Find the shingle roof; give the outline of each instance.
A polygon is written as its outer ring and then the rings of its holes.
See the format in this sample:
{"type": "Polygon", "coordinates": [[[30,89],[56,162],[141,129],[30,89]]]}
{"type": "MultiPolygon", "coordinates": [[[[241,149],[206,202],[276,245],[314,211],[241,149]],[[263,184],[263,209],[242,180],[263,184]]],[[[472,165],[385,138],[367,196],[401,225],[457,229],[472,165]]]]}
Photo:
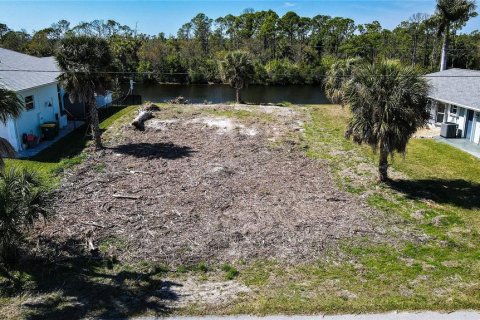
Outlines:
{"type": "Polygon", "coordinates": [[[54,57],[48,57],[40,58],[24,54],[6,49],[0,48],[0,84],[14,91],[19,91],[44,85],[57,82],[57,78],[60,72],[44,72],[47,71],[59,71],[59,68],[56,63],[54,57]],[[30,71],[13,71],[11,70],[32,70],[30,71]]]}
{"type": "Polygon", "coordinates": [[[428,74],[425,76],[428,80],[431,86],[429,97],[440,101],[474,109],[480,111],[480,71],[463,69],[449,69],[444,71],[428,74]]]}

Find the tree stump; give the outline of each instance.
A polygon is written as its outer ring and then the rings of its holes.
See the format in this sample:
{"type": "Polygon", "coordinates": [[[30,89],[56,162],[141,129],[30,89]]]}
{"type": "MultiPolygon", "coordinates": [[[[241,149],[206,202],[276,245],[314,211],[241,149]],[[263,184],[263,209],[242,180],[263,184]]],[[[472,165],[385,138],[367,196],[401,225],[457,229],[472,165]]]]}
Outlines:
{"type": "Polygon", "coordinates": [[[143,131],[145,130],[144,122],[152,118],[153,118],[153,116],[152,112],[148,111],[141,111],[131,124],[133,126],[138,130],[143,131]]]}

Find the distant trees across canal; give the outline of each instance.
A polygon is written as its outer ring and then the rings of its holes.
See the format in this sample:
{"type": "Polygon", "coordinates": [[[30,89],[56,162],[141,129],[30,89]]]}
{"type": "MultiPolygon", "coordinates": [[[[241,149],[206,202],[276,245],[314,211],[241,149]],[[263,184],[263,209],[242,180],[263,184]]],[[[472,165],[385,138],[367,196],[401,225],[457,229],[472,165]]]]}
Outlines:
{"type": "MultiPolygon", "coordinates": [[[[395,59],[406,65],[412,65],[428,71],[438,69],[442,51],[442,21],[440,13],[429,14],[416,14],[402,22],[392,30],[386,29],[377,21],[359,25],[352,19],[319,14],[313,17],[303,17],[292,11],[280,16],[274,11],[256,11],[247,8],[242,14],[213,18],[201,13],[184,23],[175,35],[166,35],[159,30],[157,35],[142,34],[130,27],[113,20],[96,20],[73,25],[63,19],[32,34],[28,34],[25,30],[13,30],[0,22],[0,46],[6,48],[38,56],[53,56],[61,39],[73,35],[84,35],[106,39],[113,58],[112,71],[119,72],[120,80],[130,78],[135,72],[135,80],[166,83],[201,84],[222,82],[218,63],[230,52],[241,49],[251,54],[254,66],[253,84],[274,85],[309,84],[320,84],[332,64],[341,59],[358,57],[370,62],[386,59],[395,59]]],[[[480,33],[476,31],[469,34],[459,34],[466,20],[449,25],[449,40],[447,67],[480,69],[480,52],[478,48],[480,33]]]]}

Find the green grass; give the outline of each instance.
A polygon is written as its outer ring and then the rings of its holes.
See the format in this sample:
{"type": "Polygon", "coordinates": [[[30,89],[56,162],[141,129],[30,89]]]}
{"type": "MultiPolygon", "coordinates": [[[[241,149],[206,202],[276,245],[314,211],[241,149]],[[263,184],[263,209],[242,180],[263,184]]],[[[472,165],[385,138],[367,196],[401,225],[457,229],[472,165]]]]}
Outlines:
{"type": "Polygon", "coordinates": [[[400,157],[396,158],[393,165],[394,169],[404,172],[408,175],[417,179],[425,179],[434,178],[451,180],[462,179],[476,183],[480,183],[480,170],[478,170],[480,164],[480,160],[467,153],[461,151],[449,145],[445,144],[429,139],[412,139],[409,144],[405,160],[400,157]]]}
{"type": "Polygon", "coordinates": [[[233,266],[229,264],[224,264],[221,268],[221,270],[225,272],[225,278],[228,280],[232,280],[238,276],[239,275],[239,271],[233,266]]]}
{"type": "Polygon", "coordinates": [[[261,112],[254,110],[256,109],[252,105],[251,110],[236,110],[230,109],[226,110],[226,109],[222,110],[214,109],[206,109],[202,110],[203,113],[209,115],[222,117],[229,118],[238,119],[248,123],[249,122],[260,121],[264,123],[268,123],[273,121],[274,117],[273,115],[261,112]]]}
{"type": "Polygon", "coordinates": [[[330,257],[317,263],[285,268],[281,265],[271,266],[267,278],[264,265],[256,265],[241,273],[247,275],[245,283],[255,283],[264,290],[259,298],[234,308],[235,312],[279,313],[329,312],[364,312],[413,309],[430,309],[447,310],[480,308],[480,242],[479,205],[480,161],[447,145],[430,140],[411,140],[405,160],[399,156],[394,160],[392,173],[397,179],[390,185],[376,183],[376,158],[368,147],[358,146],[342,137],[349,116],[348,111],[336,106],[312,106],[309,110],[312,121],[306,125],[303,143],[308,156],[328,161],[338,186],[348,192],[365,195],[367,203],[402,222],[400,226],[420,235],[429,236],[423,241],[401,242],[395,246],[378,245],[367,240],[346,244],[343,250],[343,258],[330,257]]]}
{"type": "Polygon", "coordinates": [[[345,191],[364,197],[368,205],[384,212],[399,223],[399,227],[419,236],[425,235],[424,240],[400,241],[397,245],[376,244],[367,239],[357,239],[347,242],[342,248],[342,254],[328,253],[318,262],[292,266],[270,261],[249,263],[241,269],[239,279],[259,291],[255,298],[235,304],[229,309],[229,313],[287,314],[304,313],[357,313],[399,310],[437,310],[480,309],[480,240],[479,207],[480,161],[452,147],[430,140],[411,140],[406,157],[397,156],[392,164],[391,173],[395,178],[391,185],[376,183],[376,166],[377,158],[368,147],[356,145],[342,137],[350,114],[340,106],[323,106],[310,106],[309,110],[311,121],[305,125],[305,136],[300,140],[309,157],[327,161],[338,186],[345,191]]]}
{"type": "MultiPolygon", "coordinates": [[[[17,310],[16,306],[30,294],[51,294],[51,308],[42,314],[52,316],[68,316],[69,305],[68,296],[88,296],[93,292],[102,292],[93,296],[88,316],[126,316],[161,313],[153,306],[152,299],[166,277],[182,280],[189,277],[196,277],[208,281],[212,279],[237,281],[252,289],[252,294],[229,302],[227,306],[204,308],[200,305],[190,306],[179,312],[189,314],[218,313],[222,314],[251,313],[259,314],[356,313],[398,310],[437,310],[480,309],[480,220],[479,207],[480,161],[447,145],[424,139],[411,141],[405,159],[397,155],[390,171],[395,180],[390,184],[378,184],[376,180],[376,157],[368,147],[356,145],[342,136],[349,117],[348,111],[336,106],[310,106],[307,110],[311,119],[305,126],[305,135],[297,138],[310,158],[328,162],[332,175],[340,188],[362,198],[367,205],[382,211],[407,233],[422,237],[400,240],[395,244],[379,244],[365,238],[342,242],[340,252],[326,252],[315,262],[293,265],[275,261],[238,261],[233,264],[220,265],[200,263],[170,269],[150,263],[122,264],[112,258],[104,260],[68,259],[61,266],[35,267],[23,266],[26,270],[14,274],[15,281],[0,278],[0,286],[4,291],[0,298],[0,311],[17,310]],[[121,310],[114,307],[122,304],[121,310]]],[[[99,243],[101,252],[107,254],[112,247],[128,250],[125,239],[110,236],[99,243]]],[[[123,110],[102,122],[102,126],[118,127],[130,117],[135,108],[123,110]]],[[[253,115],[242,112],[226,113],[222,111],[216,115],[249,119],[253,115]]],[[[48,165],[61,166],[60,162],[53,162],[48,165]]],[[[101,163],[94,170],[103,170],[101,163]]],[[[177,110],[173,108],[167,112],[174,114],[177,110]]],[[[47,174],[55,176],[50,169],[47,174]]]]}
{"type": "MultiPolygon", "coordinates": [[[[86,126],[80,126],[74,131],[37,155],[29,159],[6,159],[6,168],[13,167],[24,168],[36,171],[44,180],[47,185],[53,188],[58,185],[60,175],[64,170],[82,162],[86,155],[83,152],[90,142],[86,137],[86,126]]],[[[103,120],[100,125],[101,130],[105,130],[125,116],[136,110],[137,107],[132,106],[124,108],[113,107],[99,110],[100,119],[103,120]]]]}
{"type": "Polygon", "coordinates": [[[123,318],[140,314],[152,313],[157,315],[168,314],[169,310],[164,307],[164,299],[169,300],[175,297],[169,285],[163,281],[164,277],[172,272],[163,266],[150,263],[140,262],[132,264],[120,264],[111,259],[93,259],[89,256],[78,254],[74,256],[67,256],[54,264],[45,259],[36,261],[34,265],[26,264],[17,266],[15,271],[10,271],[9,279],[0,277],[0,313],[3,319],[79,319],[88,311],[88,318],[123,318]],[[19,305],[30,297],[34,297],[42,301],[37,307],[26,308],[19,305]],[[161,288],[164,293],[158,293],[161,288]]]}

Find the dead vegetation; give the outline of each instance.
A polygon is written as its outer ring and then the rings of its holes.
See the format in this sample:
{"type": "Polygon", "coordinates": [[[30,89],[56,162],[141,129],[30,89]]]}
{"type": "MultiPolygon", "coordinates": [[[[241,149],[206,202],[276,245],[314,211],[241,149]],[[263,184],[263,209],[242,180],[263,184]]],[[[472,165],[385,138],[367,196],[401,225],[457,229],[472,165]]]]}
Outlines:
{"type": "Polygon", "coordinates": [[[194,106],[188,105],[180,109],[164,108],[155,113],[155,118],[145,122],[145,131],[140,132],[127,125],[117,130],[123,130],[108,145],[106,150],[91,156],[82,164],[66,175],[56,199],[57,219],[44,226],[38,226],[43,236],[54,236],[62,239],[81,238],[89,231],[97,246],[109,238],[108,253],[128,262],[142,260],[161,262],[171,265],[190,264],[203,261],[216,262],[237,261],[241,259],[271,259],[292,263],[306,262],[322,258],[327,251],[334,250],[347,241],[365,237],[377,243],[386,242],[392,243],[403,237],[398,230],[393,238],[384,214],[367,207],[355,196],[338,190],[331,177],[326,163],[306,158],[298,142],[298,138],[305,115],[291,108],[270,107],[194,106]]]}

